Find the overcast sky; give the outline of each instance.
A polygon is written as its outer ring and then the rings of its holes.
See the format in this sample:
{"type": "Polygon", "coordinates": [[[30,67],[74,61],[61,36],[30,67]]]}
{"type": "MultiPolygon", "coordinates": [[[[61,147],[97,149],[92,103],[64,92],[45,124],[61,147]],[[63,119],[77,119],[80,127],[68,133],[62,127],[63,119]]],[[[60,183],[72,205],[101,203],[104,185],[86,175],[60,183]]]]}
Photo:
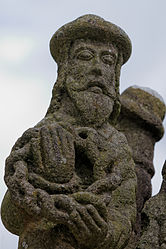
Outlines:
{"type": "MultiPolygon", "coordinates": [[[[121,92],[129,86],[136,85],[149,87],[161,94],[166,102],[166,62],[165,58],[166,54],[166,17],[165,13],[166,7],[166,0],[101,0],[62,0],[58,1],[54,0],[30,0],[26,1],[20,0],[1,0],[0,7],[0,113],[1,120],[0,137],[0,203],[6,190],[3,180],[5,158],[9,155],[11,148],[24,131],[33,126],[44,117],[51,98],[51,91],[56,78],[56,72],[57,68],[55,63],[51,57],[49,50],[49,41],[54,32],[60,27],[66,23],[84,14],[92,13],[100,16],[118,25],[125,30],[131,39],[133,47],[132,55],[129,61],[123,66],[121,76],[121,92]]],[[[161,183],[161,177],[160,172],[165,159],[166,138],[165,137],[156,145],[154,162],[156,170],[156,174],[153,180],[153,194],[158,193],[161,183]]],[[[0,249],[16,249],[18,241],[17,237],[9,233],[0,222],[0,249]]],[[[166,128],[166,121],[164,125],[166,128]]]]}

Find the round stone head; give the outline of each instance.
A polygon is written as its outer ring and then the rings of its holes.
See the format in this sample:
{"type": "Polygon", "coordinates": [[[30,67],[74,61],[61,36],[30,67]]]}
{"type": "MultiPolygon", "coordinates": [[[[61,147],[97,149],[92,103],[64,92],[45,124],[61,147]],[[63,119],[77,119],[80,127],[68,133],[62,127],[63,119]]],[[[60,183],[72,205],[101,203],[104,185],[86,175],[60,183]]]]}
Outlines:
{"type": "Polygon", "coordinates": [[[162,137],[164,133],[163,121],[165,116],[166,110],[166,106],[162,97],[162,96],[155,91],[147,87],[133,86],[128,88],[122,93],[121,97],[121,101],[123,114],[128,116],[137,121],[135,122],[142,124],[145,129],[150,131],[152,136],[155,138],[155,142],[160,140],[162,137]]]}
{"type": "Polygon", "coordinates": [[[83,120],[87,119],[87,123],[101,123],[108,119],[114,122],[119,113],[120,108],[119,95],[119,79],[121,66],[129,59],[131,52],[131,43],[129,38],[123,30],[117,26],[95,15],[85,15],[61,27],[53,36],[50,42],[50,47],[51,53],[58,66],[58,80],[54,87],[52,101],[48,113],[54,111],[59,103],[59,106],[65,92],[77,106],[78,112],[83,115],[83,120]]]}

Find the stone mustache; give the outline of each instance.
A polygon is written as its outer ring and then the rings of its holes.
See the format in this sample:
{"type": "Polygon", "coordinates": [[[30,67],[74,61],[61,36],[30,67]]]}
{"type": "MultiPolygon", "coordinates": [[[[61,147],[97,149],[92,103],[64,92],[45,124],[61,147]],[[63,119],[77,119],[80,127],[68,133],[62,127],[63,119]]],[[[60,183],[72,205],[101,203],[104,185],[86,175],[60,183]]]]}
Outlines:
{"type": "Polygon", "coordinates": [[[137,180],[132,153],[125,136],[119,130],[123,129],[119,118],[119,126],[115,127],[120,112],[119,81],[121,66],[129,59],[131,52],[131,43],[125,32],[117,26],[95,15],[85,15],[65,25],[58,30],[51,39],[50,46],[51,53],[58,65],[58,77],[53,89],[53,94],[49,108],[45,117],[35,127],[28,130],[18,139],[6,161],[5,180],[8,187],[2,206],[2,219],[4,224],[9,231],[19,236],[19,249],[56,249],[60,248],[73,249],[96,249],[127,248],[134,233],[133,229],[137,215],[136,200],[136,190],[137,180]]]}

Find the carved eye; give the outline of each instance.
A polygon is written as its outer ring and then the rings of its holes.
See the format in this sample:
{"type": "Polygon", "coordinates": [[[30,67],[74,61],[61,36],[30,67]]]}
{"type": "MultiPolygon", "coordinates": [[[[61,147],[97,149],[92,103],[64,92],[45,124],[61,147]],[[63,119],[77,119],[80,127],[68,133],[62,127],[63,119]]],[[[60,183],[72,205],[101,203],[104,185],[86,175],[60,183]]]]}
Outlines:
{"type": "Polygon", "coordinates": [[[115,61],[115,57],[113,55],[109,54],[105,54],[103,55],[102,56],[102,61],[106,64],[112,65],[115,61]]]}
{"type": "Polygon", "coordinates": [[[77,59],[83,60],[87,60],[85,61],[91,60],[94,56],[92,52],[88,50],[83,50],[79,52],[78,53],[76,57],[77,57],[77,59]]]}

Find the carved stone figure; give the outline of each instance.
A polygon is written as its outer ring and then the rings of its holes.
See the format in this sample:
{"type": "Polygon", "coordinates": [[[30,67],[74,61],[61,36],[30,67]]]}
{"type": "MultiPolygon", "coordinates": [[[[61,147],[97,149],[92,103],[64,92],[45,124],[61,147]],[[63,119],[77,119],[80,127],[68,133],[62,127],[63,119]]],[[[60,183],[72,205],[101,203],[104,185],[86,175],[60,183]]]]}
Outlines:
{"type": "MultiPolygon", "coordinates": [[[[154,152],[154,147],[155,143],[161,139],[163,135],[164,131],[163,127],[162,122],[164,118],[166,109],[165,104],[162,98],[158,93],[153,90],[149,88],[143,87],[134,86],[128,88],[121,94],[120,98],[122,106],[120,115],[118,119],[117,127],[120,131],[124,133],[131,148],[133,157],[135,163],[135,167],[137,176],[137,192],[136,196],[137,204],[137,216],[136,223],[134,226],[133,235],[128,245],[127,249],[132,248],[130,249],[134,249],[141,235],[142,229],[145,223],[145,217],[142,213],[142,210],[146,201],[150,198],[152,193],[151,180],[154,174],[153,158],[154,152]]],[[[153,249],[158,247],[153,246],[151,247],[145,247],[146,249],[150,248],[153,249]]],[[[153,239],[149,237],[149,241],[153,239]]]]}
{"type": "Polygon", "coordinates": [[[13,233],[19,235],[19,249],[28,248],[28,249],[87,248],[103,249],[110,248],[125,248],[130,238],[136,215],[136,177],[131,153],[125,136],[114,127],[120,109],[119,94],[119,79],[121,66],[128,60],[131,52],[131,43],[125,32],[115,25],[95,15],[85,15],[59,29],[52,38],[50,43],[51,53],[58,65],[58,78],[53,90],[51,103],[45,118],[34,127],[28,130],[18,139],[6,161],[5,181],[8,187],[2,206],[2,220],[7,229],[13,233]]]}
{"type": "Polygon", "coordinates": [[[154,249],[152,248],[159,249],[165,249],[166,247],[166,209],[165,211],[166,203],[166,161],[164,165],[162,170],[163,180],[162,185],[160,191],[157,195],[150,198],[145,204],[145,206],[142,212],[143,221],[143,227],[142,234],[136,249],[154,249]]]}

